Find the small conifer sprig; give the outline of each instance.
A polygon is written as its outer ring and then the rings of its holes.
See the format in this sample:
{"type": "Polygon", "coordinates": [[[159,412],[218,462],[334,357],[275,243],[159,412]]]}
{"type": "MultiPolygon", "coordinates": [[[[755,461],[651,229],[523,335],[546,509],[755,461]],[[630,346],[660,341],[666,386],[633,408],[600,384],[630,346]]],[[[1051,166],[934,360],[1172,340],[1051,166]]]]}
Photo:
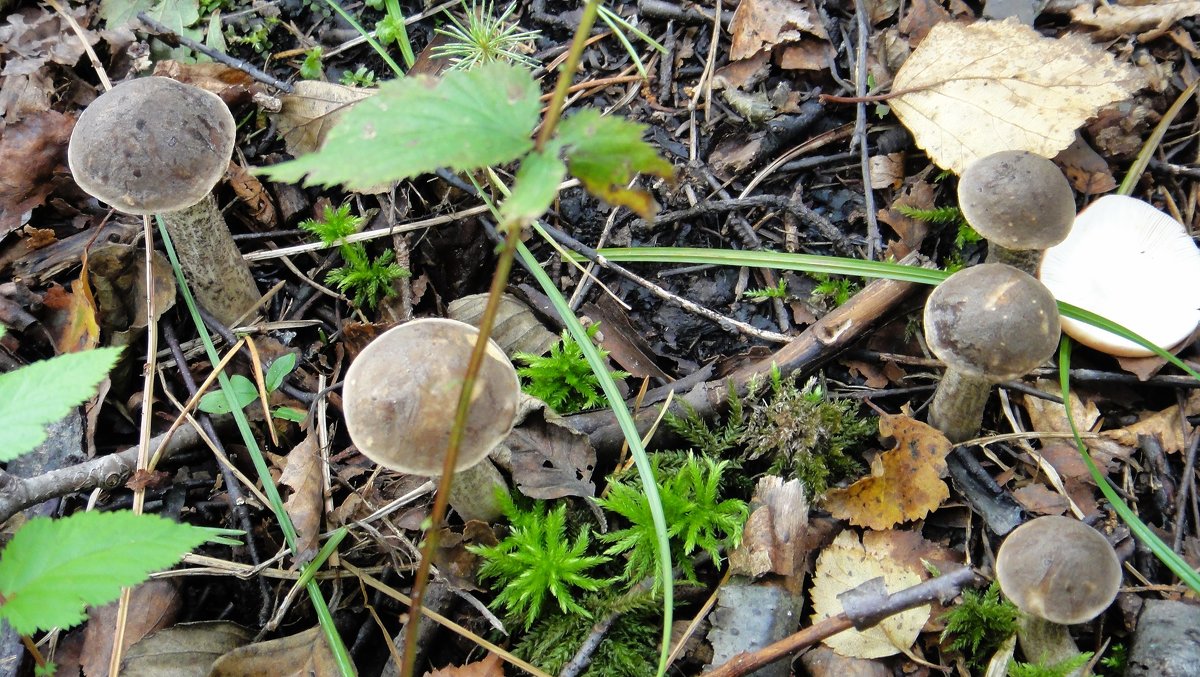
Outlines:
{"type": "MultiPolygon", "coordinates": [[[[522,379],[523,391],[543,401],[557,413],[568,414],[607,405],[607,400],[603,394],[599,381],[588,364],[581,348],[565,330],[560,342],[552,347],[550,353],[544,356],[521,352],[514,355],[514,360],[526,365],[516,371],[522,379]]],[[[630,375],[626,372],[615,370],[609,373],[614,380],[624,379],[630,375]]],[[[593,338],[601,325],[597,323],[588,328],[588,335],[593,338]]],[[[600,350],[601,358],[607,357],[608,351],[600,350]]]]}
{"type": "Polygon", "coordinates": [[[350,215],[350,205],[346,204],[339,207],[325,206],[322,220],[308,219],[300,223],[299,227],[318,237],[326,245],[337,245],[345,265],[330,270],[326,276],[326,282],[337,287],[342,293],[353,294],[354,303],[361,307],[375,308],[380,298],[393,295],[392,281],[410,276],[409,271],[395,262],[395,251],[388,250],[378,257],[371,259],[362,243],[347,243],[344,239],[359,231],[364,218],[350,215]]]}
{"type": "Polygon", "coordinates": [[[473,0],[469,7],[463,2],[465,20],[449,13],[450,23],[448,27],[435,29],[436,33],[449,39],[446,44],[434,47],[433,55],[451,59],[450,68],[454,70],[469,70],[477,66],[496,61],[503,61],[536,69],[538,62],[529,56],[533,42],[538,35],[538,31],[520,31],[518,24],[508,22],[517,6],[515,2],[508,5],[499,16],[493,16],[493,4],[489,1],[481,5],[473,0]]]}
{"type": "Polygon", "coordinates": [[[511,533],[494,546],[469,546],[470,550],[484,559],[478,575],[481,580],[496,579],[502,588],[492,604],[504,607],[510,616],[523,620],[524,630],[529,630],[540,615],[547,594],[555,598],[561,611],[575,613],[590,617],[590,613],[573,598],[573,589],[596,591],[611,584],[611,580],[591,577],[587,574],[589,570],[610,560],[604,555],[586,555],[591,538],[588,529],[581,530],[572,543],[566,536],[566,502],[547,512],[540,501],[530,510],[521,510],[508,494],[500,492],[502,510],[511,523],[511,533]]]}

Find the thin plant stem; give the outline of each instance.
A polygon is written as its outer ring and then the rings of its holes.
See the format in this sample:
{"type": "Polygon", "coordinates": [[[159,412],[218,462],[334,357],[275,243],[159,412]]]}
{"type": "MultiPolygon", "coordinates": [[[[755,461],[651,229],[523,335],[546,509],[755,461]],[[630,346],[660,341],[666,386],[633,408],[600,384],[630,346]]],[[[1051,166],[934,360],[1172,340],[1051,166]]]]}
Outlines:
{"type": "MultiPolygon", "coordinates": [[[[479,324],[479,332],[463,380],[443,466],[443,471],[432,509],[411,594],[413,600],[406,626],[400,673],[402,677],[413,677],[419,624],[424,593],[428,585],[432,560],[438,544],[438,526],[445,517],[458,456],[470,409],[474,384],[480,370],[502,294],[506,286],[524,224],[519,222],[501,224],[506,233],[504,245],[499,255],[489,292],[487,303],[479,324]]],[[[552,136],[558,124],[574,71],[580,62],[586,41],[596,17],[599,0],[588,0],[580,25],[577,29],[536,142],[536,149],[541,150],[552,136]]]]}
{"type": "Polygon", "coordinates": [[[361,35],[372,48],[385,62],[397,77],[404,77],[404,70],[394,61],[383,46],[360,24],[334,0],[324,0],[328,6],[332,9],[353,28],[361,35]]]}

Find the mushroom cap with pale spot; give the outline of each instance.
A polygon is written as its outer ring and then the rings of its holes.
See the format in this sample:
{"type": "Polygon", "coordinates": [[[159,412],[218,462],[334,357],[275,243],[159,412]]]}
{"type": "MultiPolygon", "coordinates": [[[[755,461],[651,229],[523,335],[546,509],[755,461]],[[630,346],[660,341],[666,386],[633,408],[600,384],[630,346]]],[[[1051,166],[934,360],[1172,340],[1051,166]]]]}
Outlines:
{"type": "MultiPolygon", "coordinates": [[[[1071,233],[1062,243],[1047,250],[1038,275],[1057,299],[1095,313],[1124,326],[1162,348],[1169,349],[1187,338],[1200,323],[1200,252],[1182,224],[1143,201],[1117,194],[1101,197],[1077,216],[1071,233]]],[[[1116,356],[1150,356],[1153,352],[1129,340],[1084,322],[1063,318],[1063,331],[1081,343],[1116,356]]]]}
{"type": "Polygon", "coordinates": [[[1062,241],[1068,235],[1075,213],[1074,196],[1067,179],[1054,163],[1039,155],[1026,151],[1003,151],[983,157],[967,167],[960,179],[957,192],[961,211],[968,223],[991,243],[1013,250],[1041,250],[1062,241]]]}
{"type": "Polygon", "coordinates": [[[164,77],[146,77],[120,83],[93,101],[81,114],[73,130],[68,149],[68,162],[75,182],[89,194],[123,212],[140,215],[178,211],[200,202],[223,176],[231,158],[235,142],[236,124],[227,106],[219,97],[205,90],[164,77]]]}
{"type": "MultiPolygon", "coordinates": [[[[349,435],[359,451],[380,465],[413,475],[434,476],[441,474],[465,372],[479,332],[474,326],[448,319],[419,319],[394,327],[375,338],[350,364],[343,387],[343,408],[349,435]]],[[[512,430],[521,392],[515,369],[501,349],[490,339],[473,391],[473,398],[455,469],[464,470],[482,461],[512,430]]]]}

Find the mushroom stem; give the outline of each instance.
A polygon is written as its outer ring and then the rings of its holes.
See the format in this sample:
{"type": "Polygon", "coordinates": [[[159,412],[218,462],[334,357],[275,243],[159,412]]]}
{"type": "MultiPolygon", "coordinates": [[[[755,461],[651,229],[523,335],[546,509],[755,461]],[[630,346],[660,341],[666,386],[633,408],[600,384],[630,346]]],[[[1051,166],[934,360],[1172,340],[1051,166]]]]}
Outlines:
{"type": "Polygon", "coordinates": [[[1007,248],[989,240],[986,262],[1006,264],[1022,271],[1032,276],[1036,277],[1045,253],[1043,249],[1034,249],[1020,250],[1007,248]]]}
{"type": "Polygon", "coordinates": [[[949,441],[956,444],[974,437],[980,429],[986,404],[992,385],[992,381],[948,367],[938,385],[928,416],[929,423],[943,433],[949,441]]]}
{"type": "MultiPolygon", "coordinates": [[[[1018,640],[1027,661],[1046,666],[1057,664],[1072,659],[1080,653],[1066,626],[1028,614],[1022,614],[1018,621],[1018,640]]],[[[1085,671],[1083,667],[1069,673],[1064,677],[1082,677],[1085,671]]]]}
{"type": "Polygon", "coordinates": [[[477,464],[454,473],[448,502],[464,521],[478,520],[488,523],[498,520],[502,513],[497,494],[497,487],[508,492],[508,487],[503,477],[490,459],[485,458],[477,464]]]}
{"type": "Polygon", "coordinates": [[[161,214],[187,280],[199,303],[223,324],[232,327],[236,320],[253,307],[261,299],[257,287],[248,267],[236,245],[211,192],[198,203],[180,210],[161,214]]]}

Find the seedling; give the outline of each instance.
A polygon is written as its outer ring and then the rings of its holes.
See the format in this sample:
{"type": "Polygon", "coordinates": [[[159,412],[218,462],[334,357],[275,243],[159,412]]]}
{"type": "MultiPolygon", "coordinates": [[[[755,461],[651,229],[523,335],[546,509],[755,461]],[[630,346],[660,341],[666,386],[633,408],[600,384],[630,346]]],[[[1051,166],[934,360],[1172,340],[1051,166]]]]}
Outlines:
{"type": "MultiPolygon", "coordinates": [[[[284,379],[296,368],[297,354],[288,352],[284,354],[272,363],[264,377],[264,386],[268,392],[274,392],[281,386],[284,379]]],[[[238,407],[243,409],[259,398],[259,392],[254,382],[239,373],[230,377],[231,391],[238,407]]],[[[231,409],[229,402],[223,390],[219,389],[202,396],[196,407],[201,411],[214,415],[230,413],[231,409]]],[[[291,407],[280,406],[272,412],[272,416],[279,419],[300,423],[306,418],[306,413],[291,407]]]]}
{"type": "Polygon", "coordinates": [[[343,72],[340,78],[340,83],[347,86],[369,88],[377,85],[375,72],[369,69],[365,66],[360,65],[353,71],[348,70],[343,72]]]}
{"type": "Polygon", "coordinates": [[[762,301],[775,298],[786,300],[788,293],[786,280],[781,278],[775,287],[770,287],[759,289],[747,290],[742,293],[742,296],[754,301],[762,301]]]}
{"type": "Polygon", "coordinates": [[[316,235],[328,246],[337,245],[345,265],[331,270],[326,274],[326,282],[335,286],[343,293],[353,294],[354,303],[361,307],[375,308],[380,298],[390,296],[396,293],[391,283],[398,279],[409,277],[411,272],[394,262],[395,252],[390,249],[372,260],[362,242],[346,243],[345,238],[357,232],[362,226],[364,218],[350,215],[349,204],[335,208],[326,205],[322,220],[307,219],[301,222],[299,227],[316,235]]]}
{"type": "Polygon", "coordinates": [[[450,41],[433,49],[434,56],[450,59],[450,69],[467,70],[483,64],[499,61],[535,68],[539,64],[528,55],[533,51],[533,43],[538,35],[538,31],[520,31],[518,24],[508,22],[517,6],[515,2],[508,5],[499,16],[493,17],[493,6],[490,0],[481,5],[474,0],[469,6],[462,4],[465,21],[448,12],[450,26],[436,29],[436,33],[448,37],[450,41]]]}
{"type": "Polygon", "coordinates": [[[376,24],[375,35],[379,42],[385,46],[394,42],[399,46],[403,58],[407,67],[411,68],[415,61],[415,57],[408,36],[406,28],[406,22],[399,4],[398,0],[384,0],[385,17],[376,24]]]}
{"type": "Polygon", "coordinates": [[[299,74],[301,78],[309,80],[318,80],[322,78],[324,74],[321,58],[323,51],[321,47],[315,47],[305,52],[305,57],[299,69],[299,74]]]}

